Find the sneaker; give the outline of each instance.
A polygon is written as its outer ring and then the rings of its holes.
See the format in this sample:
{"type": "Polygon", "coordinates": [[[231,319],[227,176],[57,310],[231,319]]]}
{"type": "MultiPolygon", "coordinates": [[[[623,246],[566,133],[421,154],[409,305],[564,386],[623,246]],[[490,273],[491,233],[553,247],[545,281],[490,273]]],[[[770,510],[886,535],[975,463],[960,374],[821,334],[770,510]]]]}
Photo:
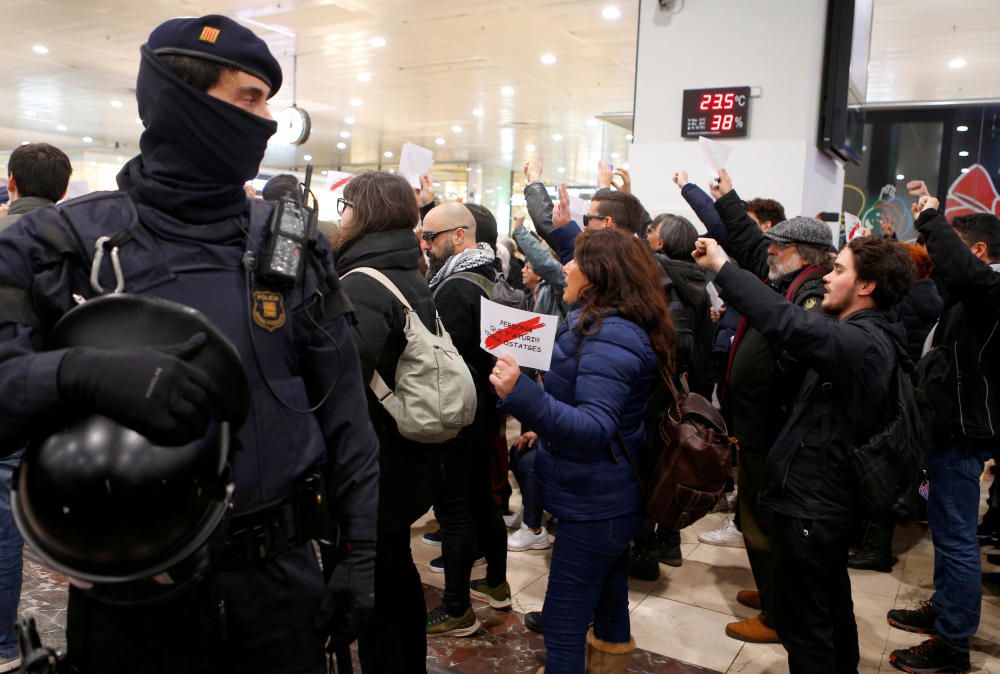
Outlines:
{"type": "Polygon", "coordinates": [[[537,633],[543,633],[542,618],[542,613],[539,611],[532,611],[524,614],[524,618],[523,621],[526,628],[537,633]]]}
{"type": "Polygon", "coordinates": [[[510,551],[543,550],[551,547],[546,528],[542,526],[538,533],[533,532],[530,528],[523,524],[521,524],[518,530],[508,536],[507,541],[507,549],[510,551]]]}
{"type": "Polygon", "coordinates": [[[659,550],[658,557],[658,561],[673,567],[680,567],[683,563],[683,559],[681,549],[679,545],[669,545],[661,544],[659,550]]]}
{"type": "Polygon", "coordinates": [[[725,497],[727,508],[729,512],[736,512],[738,505],[738,489],[734,488],[733,491],[728,493],[725,497]]]}
{"type": "MultiPolygon", "coordinates": [[[[428,567],[431,572],[438,573],[445,573],[444,567],[443,556],[440,556],[433,559],[428,563],[428,567]]],[[[486,560],[484,556],[474,560],[473,567],[480,567],[486,565],[486,560]]]]}
{"type": "Polygon", "coordinates": [[[755,643],[779,643],[780,640],[775,629],[764,624],[760,615],[753,618],[727,624],[725,631],[726,635],[731,638],[746,642],[755,643]]]}
{"type": "Polygon", "coordinates": [[[745,548],[744,538],[741,532],[737,529],[733,518],[728,518],[718,529],[702,533],[698,535],[698,540],[703,543],[713,545],[737,548],[745,548]]]}
{"type": "Polygon", "coordinates": [[[0,658],[0,672],[14,672],[19,670],[22,660],[21,655],[16,655],[8,658],[0,658]]]}
{"type": "Polygon", "coordinates": [[[452,617],[442,605],[427,614],[426,629],[427,638],[448,636],[459,637],[471,636],[476,633],[481,625],[476,615],[470,606],[461,617],[452,617]]]}
{"type": "Polygon", "coordinates": [[[426,545],[434,547],[441,547],[442,543],[441,532],[438,530],[424,533],[421,538],[421,542],[426,545]]]}
{"type": "Polygon", "coordinates": [[[512,603],[510,586],[506,581],[496,587],[490,587],[485,579],[479,579],[470,581],[470,593],[471,597],[488,603],[493,608],[499,610],[505,610],[511,608],[512,603]]]}
{"type": "Polygon", "coordinates": [[[650,547],[645,545],[635,544],[630,553],[628,563],[628,576],[639,580],[650,581],[655,581],[659,579],[660,573],[658,558],[659,551],[657,547],[650,547]]]}
{"type": "Polygon", "coordinates": [[[505,514],[503,516],[504,523],[508,529],[517,528],[521,526],[523,522],[523,510],[515,513],[505,514]]]}
{"type": "Polygon", "coordinates": [[[887,620],[889,625],[901,630],[919,634],[932,635],[936,634],[934,626],[937,613],[930,601],[924,601],[918,609],[909,610],[897,609],[890,610],[887,614],[887,620]]]}
{"type": "Polygon", "coordinates": [[[971,667],[970,659],[968,653],[957,651],[938,637],[933,637],[918,645],[907,649],[899,649],[892,652],[889,661],[896,668],[912,674],[935,673],[946,673],[963,674],[969,671],[971,667]]]}
{"type": "Polygon", "coordinates": [[[736,596],[737,602],[747,607],[757,610],[761,610],[761,602],[759,590],[739,590],[736,596]]]}

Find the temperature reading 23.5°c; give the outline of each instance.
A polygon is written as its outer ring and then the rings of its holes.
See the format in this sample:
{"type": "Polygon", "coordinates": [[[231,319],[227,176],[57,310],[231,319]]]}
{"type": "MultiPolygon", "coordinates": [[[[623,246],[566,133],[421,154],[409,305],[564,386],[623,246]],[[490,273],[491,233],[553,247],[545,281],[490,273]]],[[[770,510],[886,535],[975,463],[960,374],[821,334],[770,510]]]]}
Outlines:
{"type": "Polygon", "coordinates": [[[732,92],[718,92],[713,94],[709,93],[702,94],[699,110],[707,111],[730,110],[737,106],[741,108],[746,107],[746,96],[732,92]]]}
{"type": "Polygon", "coordinates": [[[738,137],[747,135],[750,92],[750,86],[707,89],[685,90],[683,94],[682,127],[682,136],[692,138],[700,136],[720,137],[738,137]]]}

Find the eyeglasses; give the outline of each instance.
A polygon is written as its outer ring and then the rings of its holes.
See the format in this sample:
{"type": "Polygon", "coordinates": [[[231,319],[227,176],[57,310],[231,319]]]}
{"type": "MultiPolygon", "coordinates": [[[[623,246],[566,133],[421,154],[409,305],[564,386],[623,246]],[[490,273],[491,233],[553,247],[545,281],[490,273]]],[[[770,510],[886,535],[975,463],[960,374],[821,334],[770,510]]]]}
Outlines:
{"type": "Polygon", "coordinates": [[[351,202],[341,197],[337,199],[337,214],[342,216],[347,207],[354,208],[354,204],[351,202]]]}
{"type": "Polygon", "coordinates": [[[583,217],[583,224],[585,228],[588,227],[589,223],[596,220],[606,220],[611,216],[604,216],[585,214],[583,217]]]}
{"type": "Polygon", "coordinates": [[[432,243],[436,237],[442,234],[462,229],[468,229],[467,225],[455,227],[438,231],[422,231],[421,236],[422,240],[428,243],[432,243]]]}

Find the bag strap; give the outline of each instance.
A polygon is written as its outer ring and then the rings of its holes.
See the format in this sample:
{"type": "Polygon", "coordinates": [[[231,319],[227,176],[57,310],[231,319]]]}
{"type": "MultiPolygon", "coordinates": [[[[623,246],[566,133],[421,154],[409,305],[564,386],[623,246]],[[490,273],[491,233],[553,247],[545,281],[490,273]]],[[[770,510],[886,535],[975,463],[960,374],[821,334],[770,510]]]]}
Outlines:
{"type": "Polygon", "coordinates": [[[493,291],[495,284],[482,275],[474,272],[456,272],[443,280],[437,287],[434,292],[435,296],[445,284],[454,279],[462,279],[474,284],[484,293],[488,300],[493,291]]]}
{"type": "Polygon", "coordinates": [[[413,311],[413,308],[396,286],[386,275],[376,269],[369,267],[360,267],[349,271],[340,277],[341,280],[352,274],[358,273],[370,277],[378,282],[395,297],[395,299],[409,311],[413,311]]]}

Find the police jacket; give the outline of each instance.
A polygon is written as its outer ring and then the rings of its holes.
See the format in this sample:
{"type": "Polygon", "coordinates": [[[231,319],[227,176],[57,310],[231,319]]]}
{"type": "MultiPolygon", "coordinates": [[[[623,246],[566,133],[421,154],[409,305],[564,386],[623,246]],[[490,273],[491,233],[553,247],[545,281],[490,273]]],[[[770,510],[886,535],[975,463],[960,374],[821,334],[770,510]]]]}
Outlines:
{"type": "Polygon", "coordinates": [[[815,312],[804,310],[763,286],[752,275],[727,262],[715,278],[722,296],[745,316],[767,339],[777,342],[796,356],[807,369],[789,417],[767,455],[765,479],[760,495],[760,505],[791,517],[848,522],[854,513],[856,484],[848,462],[848,448],[869,438],[883,421],[886,406],[895,397],[891,391],[898,354],[905,353],[905,335],[900,324],[891,321],[889,313],[877,310],[861,310],[836,323],[815,312]]]}
{"type": "MultiPolygon", "coordinates": [[[[155,296],[185,304],[203,313],[237,346],[248,377],[251,395],[249,415],[237,433],[240,449],[233,453],[236,513],[263,508],[286,497],[301,478],[326,462],[332,481],[330,489],[343,534],[351,540],[374,540],[378,473],[376,440],[367,416],[359,362],[344,302],[337,302],[339,286],[326,241],[319,241],[303,286],[292,292],[255,283],[249,298],[241,259],[245,251],[261,249],[263,228],[272,206],[264,202],[250,199],[242,215],[203,225],[188,224],[134,200],[124,192],[101,192],[30,213],[0,234],[0,284],[3,288],[0,322],[0,448],[9,452],[47,423],[47,415],[60,407],[57,374],[63,351],[42,351],[45,337],[60,317],[80,300],[97,295],[89,280],[97,238],[125,234],[119,249],[126,292],[155,296]],[[298,414],[279,402],[269,388],[294,408],[308,408],[324,400],[314,413],[298,414]]],[[[116,279],[110,264],[102,265],[98,281],[105,289],[114,288],[116,279]]]]}
{"type": "Polygon", "coordinates": [[[557,331],[551,367],[544,380],[544,391],[523,373],[513,391],[499,406],[539,434],[535,467],[544,507],[555,516],[568,521],[605,519],[641,512],[641,489],[618,437],[622,439],[636,462],[641,463],[644,458],[645,432],[643,422],[650,384],[657,371],[656,356],[644,331],[637,325],[617,315],[607,315],[596,333],[582,336],[578,309],[573,311],[557,331]]]}
{"type": "MultiPolygon", "coordinates": [[[[433,503],[439,446],[412,441],[400,435],[395,421],[368,388],[368,410],[379,439],[380,455],[380,471],[379,532],[388,533],[406,531],[433,503]]],[[[376,280],[361,274],[352,274],[342,278],[342,284],[355,309],[354,335],[360,354],[364,381],[369,382],[375,369],[390,386],[395,381],[397,364],[406,344],[404,332],[405,316],[403,306],[376,280]]],[[[429,330],[435,330],[435,307],[427,283],[418,271],[419,244],[411,229],[371,232],[347,243],[337,253],[337,270],[342,275],[360,267],[372,267],[386,275],[397,287],[429,330]]]]}
{"type": "Polygon", "coordinates": [[[996,440],[1000,427],[1000,397],[996,391],[1000,381],[1000,276],[997,266],[990,267],[973,256],[968,247],[950,227],[943,214],[933,208],[923,212],[917,220],[916,227],[924,237],[928,251],[935,263],[935,280],[945,288],[946,304],[932,341],[932,346],[942,346],[947,352],[948,367],[944,379],[935,389],[927,391],[935,410],[935,432],[939,434],[958,434],[971,439],[996,440]]]}

